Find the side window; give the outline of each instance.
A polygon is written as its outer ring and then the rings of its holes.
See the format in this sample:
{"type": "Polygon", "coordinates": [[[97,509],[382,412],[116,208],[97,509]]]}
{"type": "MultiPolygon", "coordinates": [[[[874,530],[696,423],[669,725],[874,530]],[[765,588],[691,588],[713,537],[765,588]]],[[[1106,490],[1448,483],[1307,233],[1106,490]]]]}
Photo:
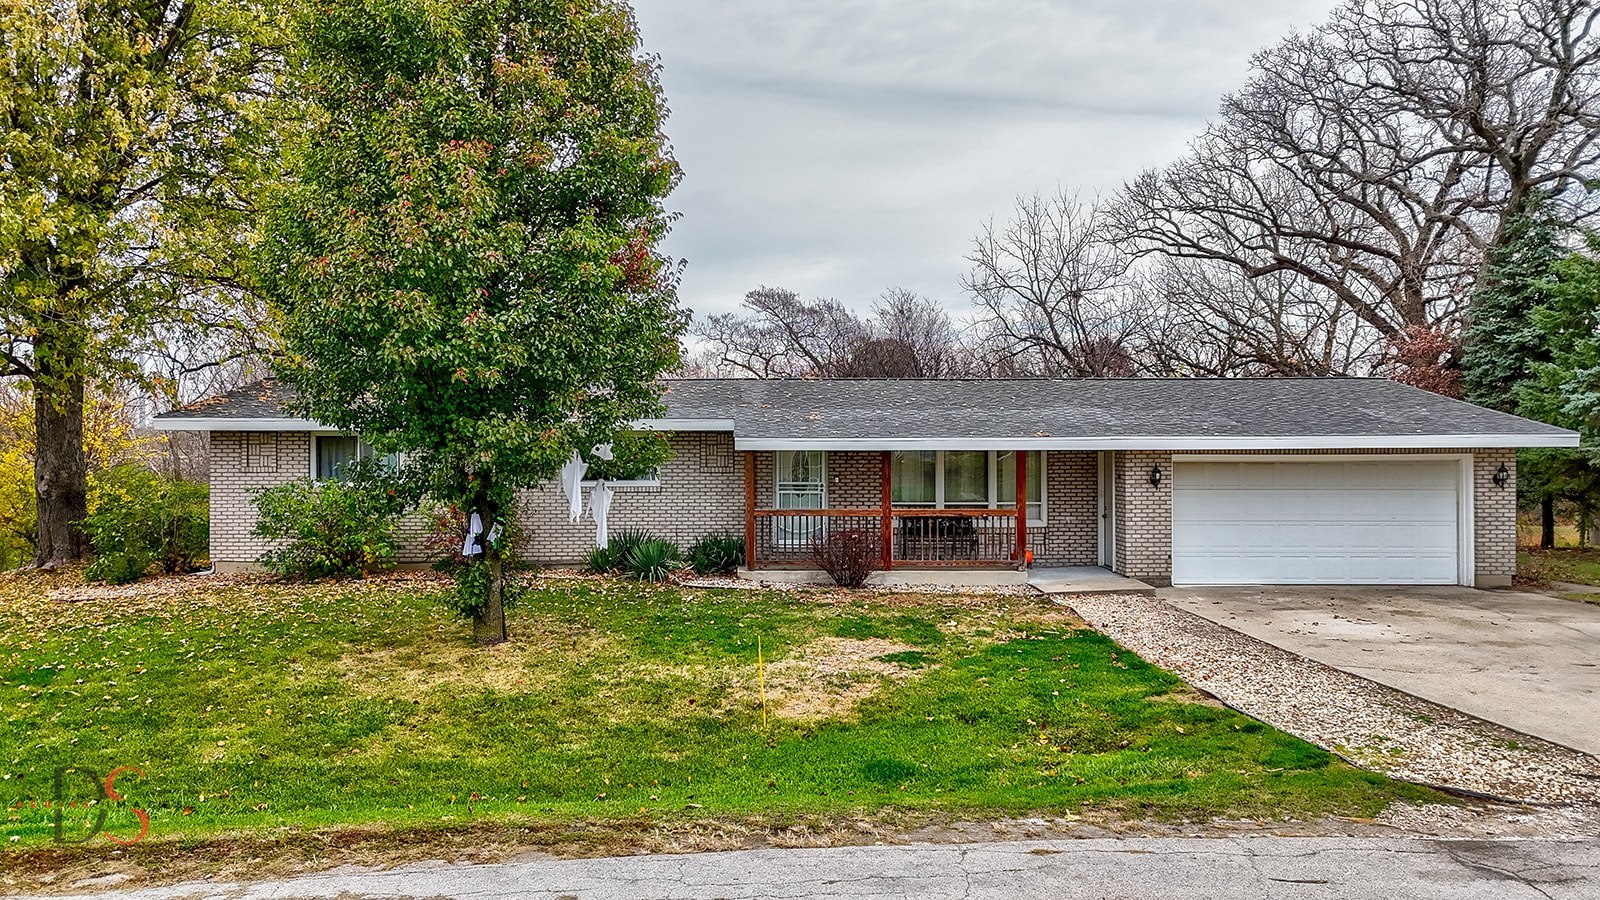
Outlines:
{"type": "Polygon", "coordinates": [[[358,458],[359,442],[355,436],[317,436],[315,444],[315,472],[318,480],[335,480],[342,477],[344,469],[358,458]]]}
{"type": "MultiPolygon", "coordinates": [[[[336,480],[344,477],[344,472],[354,461],[372,459],[376,455],[371,446],[353,436],[339,435],[322,435],[316,437],[314,448],[314,469],[317,480],[336,480]]],[[[396,453],[381,457],[382,465],[391,472],[399,469],[402,455],[396,453]]]]}

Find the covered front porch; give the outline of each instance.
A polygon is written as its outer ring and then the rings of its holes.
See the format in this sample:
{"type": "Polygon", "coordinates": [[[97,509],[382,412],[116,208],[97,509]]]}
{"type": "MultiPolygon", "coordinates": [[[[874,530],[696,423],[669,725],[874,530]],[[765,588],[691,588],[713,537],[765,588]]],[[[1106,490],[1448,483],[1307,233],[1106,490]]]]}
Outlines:
{"type": "Polygon", "coordinates": [[[999,449],[840,451],[796,449],[743,452],[746,565],[749,570],[814,569],[814,546],[844,532],[873,541],[881,570],[1025,570],[1031,562],[1059,565],[1109,565],[1108,509],[1100,486],[1110,463],[1095,452],[1016,451],[999,449]]]}

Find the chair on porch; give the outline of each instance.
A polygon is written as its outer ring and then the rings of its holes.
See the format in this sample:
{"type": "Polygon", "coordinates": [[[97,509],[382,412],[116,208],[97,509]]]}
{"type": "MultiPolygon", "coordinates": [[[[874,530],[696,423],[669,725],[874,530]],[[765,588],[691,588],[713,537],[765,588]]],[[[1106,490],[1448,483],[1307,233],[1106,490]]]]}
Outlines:
{"type": "Polygon", "coordinates": [[[975,520],[962,516],[924,516],[908,518],[902,521],[899,528],[899,552],[897,558],[909,561],[947,561],[976,559],[978,555],[978,535],[975,520]]]}

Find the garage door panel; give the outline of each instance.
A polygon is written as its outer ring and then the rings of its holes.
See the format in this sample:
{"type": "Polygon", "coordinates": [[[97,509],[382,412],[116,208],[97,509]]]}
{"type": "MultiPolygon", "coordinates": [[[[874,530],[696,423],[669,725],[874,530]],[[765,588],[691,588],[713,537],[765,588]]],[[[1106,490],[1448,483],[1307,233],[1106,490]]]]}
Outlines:
{"type": "Polygon", "coordinates": [[[1176,583],[1456,583],[1458,579],[1459,462],[1448,460],[1399,460],[1176,463],[1173,481],[1173,578],[1176,583]]]}

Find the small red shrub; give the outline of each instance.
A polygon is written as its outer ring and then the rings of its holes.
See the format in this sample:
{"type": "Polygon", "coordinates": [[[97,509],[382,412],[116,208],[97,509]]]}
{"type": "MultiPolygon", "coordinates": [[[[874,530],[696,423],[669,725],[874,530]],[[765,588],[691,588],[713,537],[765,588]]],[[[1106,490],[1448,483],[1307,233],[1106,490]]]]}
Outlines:
{"type": "Polygon", "coordinates": [[[812,555],[817,565],[841,587],[860,588],[872,572],[881,568],[881,546],[879,533],[868,529],[851,528],[834,530],[816,535],[811,542],[812,555]]]}

